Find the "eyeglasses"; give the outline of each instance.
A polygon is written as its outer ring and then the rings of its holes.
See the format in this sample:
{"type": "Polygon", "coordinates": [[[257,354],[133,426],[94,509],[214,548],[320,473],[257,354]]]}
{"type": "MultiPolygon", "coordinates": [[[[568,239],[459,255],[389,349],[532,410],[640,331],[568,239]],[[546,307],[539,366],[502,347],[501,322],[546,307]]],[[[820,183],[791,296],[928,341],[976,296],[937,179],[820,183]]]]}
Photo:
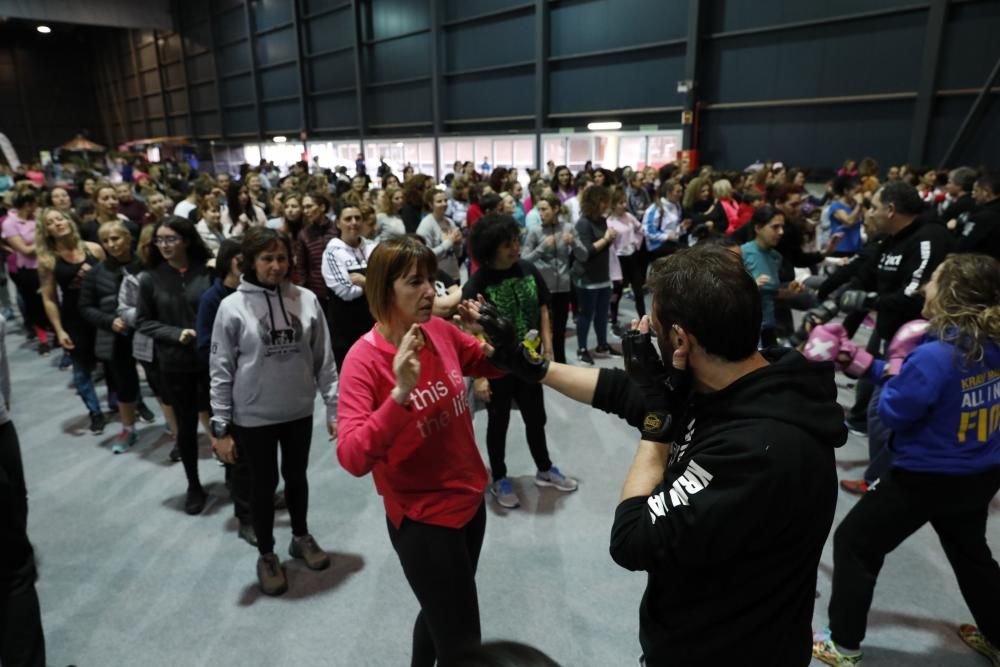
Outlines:
{"type": "Polygon", "coordinates": [[[160,236],[156,237],[155,242],[156,246],[172,246],[177,244],[181,241],[181,237],[174,235],[169,236],[160,236]]]}

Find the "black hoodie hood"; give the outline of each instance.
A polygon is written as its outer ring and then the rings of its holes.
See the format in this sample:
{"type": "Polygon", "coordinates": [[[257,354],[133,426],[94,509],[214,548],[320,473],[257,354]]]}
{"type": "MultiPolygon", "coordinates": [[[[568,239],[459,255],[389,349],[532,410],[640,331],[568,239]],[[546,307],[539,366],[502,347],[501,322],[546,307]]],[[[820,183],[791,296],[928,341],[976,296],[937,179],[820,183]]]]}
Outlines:
{"type": "Polygon", "coordinates": [[[840,447],[845,443],[847,436],[842,409],[837,402],[837,387],[834,380],[834,368],[832,363],[818,363],[807,361],[798,351],[782,348],[771,348],[762,352],[769,364],[744,376],[722,390],[708,394],[696,394],[693,400],[694,411],[698,416],[701,427],[709,430],[731,426],[735,421],[770,419],[788,424],[804,431],[820,442],[833,447],[840,447]]]}

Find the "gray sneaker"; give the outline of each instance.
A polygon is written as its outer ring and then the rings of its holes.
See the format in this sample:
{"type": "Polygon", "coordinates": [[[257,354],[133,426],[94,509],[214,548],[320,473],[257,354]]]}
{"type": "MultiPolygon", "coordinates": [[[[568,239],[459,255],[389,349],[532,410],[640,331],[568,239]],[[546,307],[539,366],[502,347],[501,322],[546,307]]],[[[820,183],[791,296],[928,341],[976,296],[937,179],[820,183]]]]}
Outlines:
{"type": "Polygon", "coordinates": [[[300,537],[293,536],[289,548],[289,554],[294,558],[305,560],[307,567],[313,570],[323,570],[330,566],[330,558],[328,554],[322,550],[311,535],[308,534],[300,537]]]}
{"type": "Polygon", "coordinates": [[[506,478],[501,478],[493,483],[490,489],[492,494],[496,497],[498,504],[503,507],[509,509],[517,508],[520,504],[518,496],[514,492],[510,481],[506,478]]]}
{"type": "Polygon", "coordinates": [[[260,556],[257,563],[257,573],[259,585],[262,592],[267,595],[274,596],[280,595],[287,591],[287,579],[281,564],[277,556],[272,553],[260,556]]]}
{"type": "Polygon", "coordinates": [[[541,487],[552,487],[560,491],[567,492],[575,491],[578,487],[578,483],[575,479],[565,476],[554,464],[547,472],[537,471],[535,481],[536,486],[541,487]]]}

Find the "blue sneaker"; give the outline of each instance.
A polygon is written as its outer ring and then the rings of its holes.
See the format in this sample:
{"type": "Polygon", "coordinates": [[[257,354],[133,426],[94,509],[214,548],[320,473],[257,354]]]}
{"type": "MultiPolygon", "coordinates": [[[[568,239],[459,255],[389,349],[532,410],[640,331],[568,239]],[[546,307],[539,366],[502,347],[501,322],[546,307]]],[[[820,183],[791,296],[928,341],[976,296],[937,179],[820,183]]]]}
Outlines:
{"type": "Polygon", "coordinates": [[[138,437],[136,432],[134,429],[130,431],[122,431],[115,443],[112,449],[114,454],[121,454],[125,452],[136,444],[138,437]]]}
{"type": "Polygon", "coordinates": [[[547,472],[537,472],[535,478],[535,484],[539,487],[552,487],[560,491],[567,492],[575,491],[578,487],[578,483],[575,479],[565,476],[554,464],[547,472]]]}
{"type": "Polygon", "coordinates": [[[509,509],[518,508],[520,504],[518,496],[514,492],[511,483],[507,478],[501,478],[493,483],[490,489],[500,506],[509,509]]]}

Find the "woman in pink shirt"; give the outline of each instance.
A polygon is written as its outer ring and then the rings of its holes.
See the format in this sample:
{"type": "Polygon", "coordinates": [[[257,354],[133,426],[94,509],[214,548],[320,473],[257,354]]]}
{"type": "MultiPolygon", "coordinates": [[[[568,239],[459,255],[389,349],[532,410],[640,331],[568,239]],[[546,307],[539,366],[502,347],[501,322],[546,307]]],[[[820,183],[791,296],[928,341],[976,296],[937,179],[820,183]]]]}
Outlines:
{"type": "Polygon", "coordinates": [[[376,325],[356,342],[346,356],[341,373],[337,454],[340,464],[357,477],[371,472],[386,509],[389,535],[407,579],[421,606],[413,631],[412,667],[432,667],[438,659],[444,665],[465,648],[481,641],[477,591],[474,578],[485,529],[484,493],[488,477],[474,435],[463,376],[496,377],[502,374],[487,360],[485,345],[444,320],[431,316],[435,295],[436,257],[427,246],[412,238],[404,237],[382,242],[369,257],[365,287],[376,325]]]}
{"type": "Polygon", "coordinates": [[[636,310],[639,318],[646,314],[644,292],[646,266],[643,260],[644,233],[642,224],[628,211],[626,190],[620,187],[614,187],[611,191],[611,213],[607,219],[608,228],[616,232],[610,257],[613,286],[610,307],[610,323],[617,336],[622,329],[618,321],[618,309],[625,285],[630,286],[634,294],[636,310]]]}
{"type": "Polygon", "coordinates": [[[25,327],[26,331],[34,331],[39,342],[38,353],[45,356],[51,349],[46,329],[50,326],[44,308],[39,290],[40,286],[35,240],[36,226],[35,214],[39,200],[33,190],[23,190],[14,196],[13,208],[3,222],[1,234],[4,241],[13,251],[13,263],[11,276],[23,301],[26,318],[25,327]]]}

